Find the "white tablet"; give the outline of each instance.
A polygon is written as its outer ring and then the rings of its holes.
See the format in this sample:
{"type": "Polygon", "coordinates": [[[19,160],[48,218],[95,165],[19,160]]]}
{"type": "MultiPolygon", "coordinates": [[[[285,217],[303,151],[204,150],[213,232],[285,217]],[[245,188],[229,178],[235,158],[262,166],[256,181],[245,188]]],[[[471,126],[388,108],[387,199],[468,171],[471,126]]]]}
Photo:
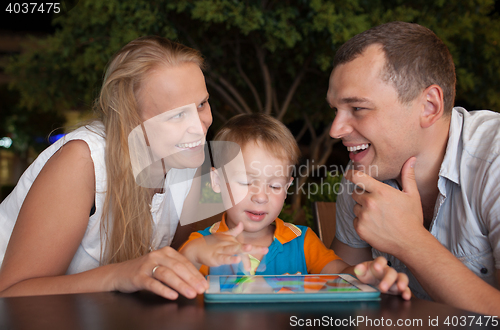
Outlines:
{"type": "Polygon", "coordinates": [[[380,300],[380,292],[371,286],[362,283],[353,276],[346,274],[323,274],[321,275],[266,275],[244,276],[237,275],[219,276],[208,275],[209,288],[205,294],[205,301],[217,303],[236,302],[292,302],[315,301],[347,301],[380,300]]]}

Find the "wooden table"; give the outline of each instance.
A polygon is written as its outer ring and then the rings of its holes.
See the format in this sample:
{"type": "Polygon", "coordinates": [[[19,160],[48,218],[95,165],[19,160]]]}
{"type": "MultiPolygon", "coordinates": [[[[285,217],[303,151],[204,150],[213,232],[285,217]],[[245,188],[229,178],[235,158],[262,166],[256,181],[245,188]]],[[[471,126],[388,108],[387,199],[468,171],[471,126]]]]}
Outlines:
{"type": "Polygon", "coordinates": [[[169,301],[146,292],[126,294],[112,292],[110,293],[96,293],[4,298],[0,299],[0,329],[19,330],[29,329],[48,330],[69,329],[73,330],[142,329],[175,329],[232,330],[247,329],[251,330],[311,328],[315,324],[321,328],[340,326],[347,329],[360,329],[407,328],[410,324],[413,328],[424,329],[450,329],[454,326],[464,329],[499,329],[500,325],[495,327],[491,319],[486,327],[487,317],[440,304],[414,298],[410,301],[403,301],[400,297],[382,295],[382,300],[378,302],[258,304],[207,304],[203,302],[203,295],[191,301],[182,297],[175,301],[169,301]],[[438,325],[430,327],[429,322],[438,325]],[[474,324],[480,320],[482,325],[474,324]],[[444,323],[448,319],[450,326],[444,323]]]}

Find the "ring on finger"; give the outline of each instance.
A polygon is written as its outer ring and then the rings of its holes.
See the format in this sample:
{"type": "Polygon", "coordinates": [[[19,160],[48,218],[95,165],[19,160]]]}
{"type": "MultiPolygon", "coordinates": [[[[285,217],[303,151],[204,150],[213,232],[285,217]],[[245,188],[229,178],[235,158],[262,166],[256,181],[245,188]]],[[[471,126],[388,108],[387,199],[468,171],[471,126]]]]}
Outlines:
{"type": "Polygon", "coordinates": [[[153,268],[152,273],[152,277],[154,278],[155,271],[161,266],[157,265],[153,268]]]}

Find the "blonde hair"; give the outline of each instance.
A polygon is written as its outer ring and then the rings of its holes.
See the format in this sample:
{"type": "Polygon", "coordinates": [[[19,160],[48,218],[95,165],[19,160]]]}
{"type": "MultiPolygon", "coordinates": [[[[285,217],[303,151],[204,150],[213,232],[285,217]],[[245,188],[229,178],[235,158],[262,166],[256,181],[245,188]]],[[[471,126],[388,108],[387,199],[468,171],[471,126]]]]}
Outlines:
{"type": "Polygon", "coordinates": [[[153,233],[153,224],[150,210],[151,194],[148,188],[143,188],[136,184],[132,171],[128,146],[128,135],[134,128],[142,123],[137,95],[143,81],[151,71],[161,66],[166,67],[175,67],[185,63],[194,63],[203,69],[203,58],[198,51],[178,43],[173,42],[161,37],[152,36],[135,39],[123,47],[112,59],[108,65],[99,97],[95,102],[94,109],[104,125],[106,134],[106,149],[105,158],[107,173],[107,192],[104,204],[101,222],[101,241],[106,243],[105,250],[101,252],[101,264],[116,263],[136,258],[149,252],[153,233]]]}
{"type": "MultiPolygon", "coordinates": [[[[268,115],[260,113],[253,114],[241,114],[233,117],[219,130],[213,141],[225,141],[237,143],[242,150],[248,142],[259,142],[269,152],[274,156],[284,161],[288,162],[289,165],[294,166],[299,162],[300,151],[296,141],[289,129],[280,121],[268,115]]],[[[224,146],[216,147],[213,150],[213,159],[216,167],[219,167],[229,160],[226,159],[227,150],[224,146]]]]}

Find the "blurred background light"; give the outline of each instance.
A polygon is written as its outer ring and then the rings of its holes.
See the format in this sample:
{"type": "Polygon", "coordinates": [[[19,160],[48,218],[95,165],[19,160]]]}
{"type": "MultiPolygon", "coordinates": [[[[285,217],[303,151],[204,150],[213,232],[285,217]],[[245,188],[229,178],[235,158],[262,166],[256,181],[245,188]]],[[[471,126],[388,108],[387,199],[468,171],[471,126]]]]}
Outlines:
{"type": "Polygon", "coordinates": [[[0,139],[0,147],[9,148],[12,144],[12,139],[8,137],[2,137],[4,138],[0,139]]]}

